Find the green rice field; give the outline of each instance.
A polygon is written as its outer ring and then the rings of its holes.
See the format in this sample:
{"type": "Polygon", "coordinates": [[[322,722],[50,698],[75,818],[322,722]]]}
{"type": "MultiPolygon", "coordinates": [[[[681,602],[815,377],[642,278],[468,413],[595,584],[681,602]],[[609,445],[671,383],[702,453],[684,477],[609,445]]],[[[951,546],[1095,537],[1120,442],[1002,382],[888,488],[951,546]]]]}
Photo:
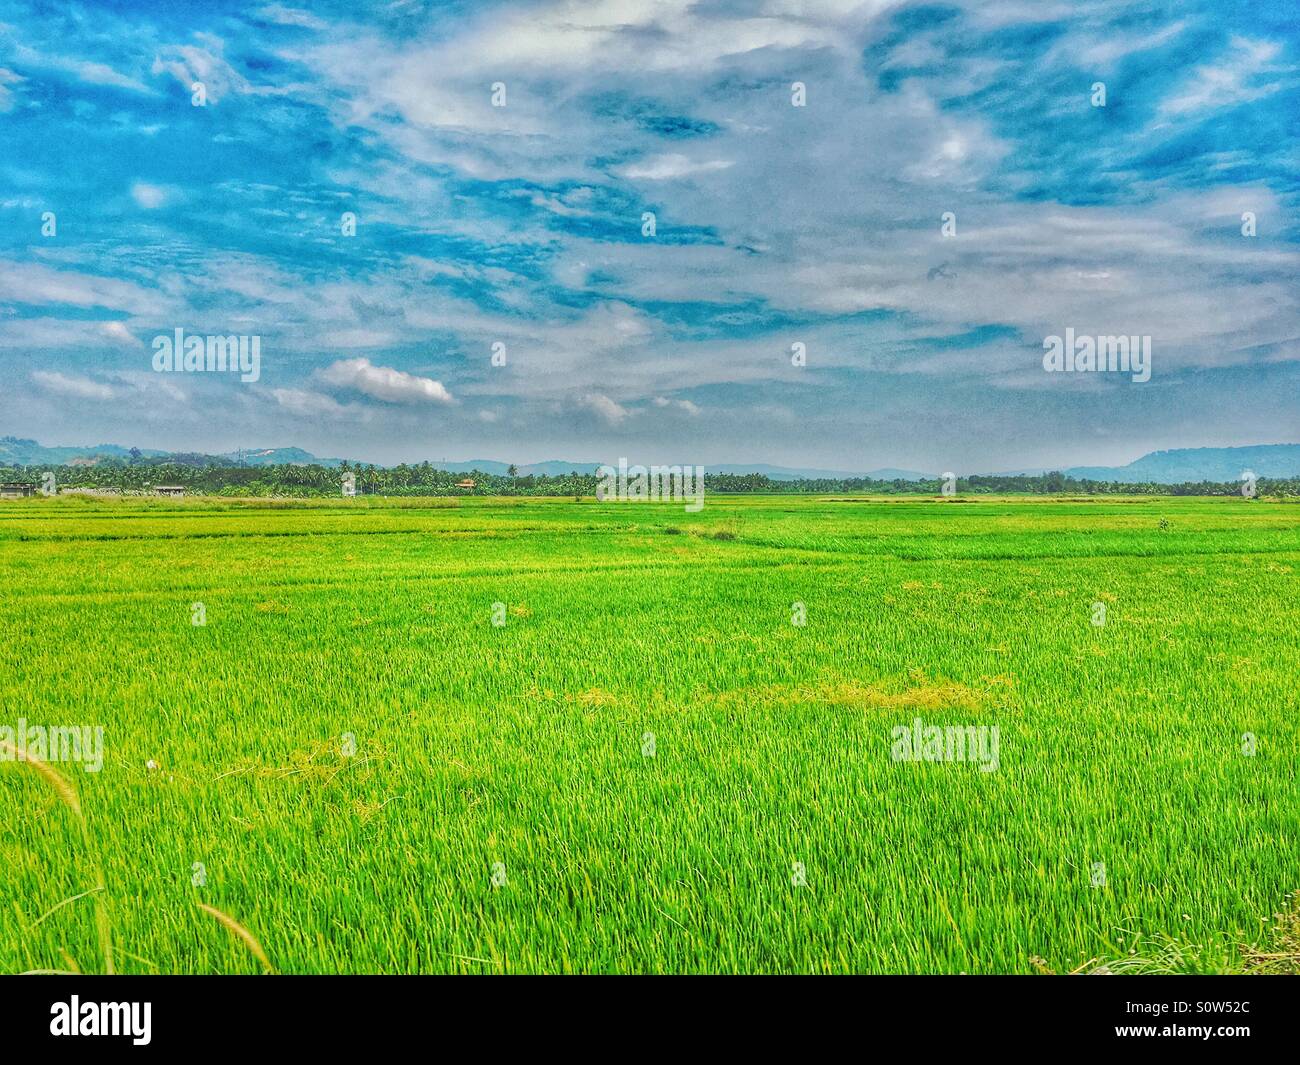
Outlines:
{"type": "Polygon", "coordinates": [[[103,727],[103,768],[76,761],[0,762],[0,971],[251,972],[1005,973],[1249,969],[1272,953],[1300,873],[1300,507],[1238,498],[958,499],[711,496],[699,514],[678,505],[541,499],[267,501],[38,499],[0,503],[0,725],[103,727]],[[895,729],[919,725],[998,730],[997,761],[896,758],[895,729]]]}

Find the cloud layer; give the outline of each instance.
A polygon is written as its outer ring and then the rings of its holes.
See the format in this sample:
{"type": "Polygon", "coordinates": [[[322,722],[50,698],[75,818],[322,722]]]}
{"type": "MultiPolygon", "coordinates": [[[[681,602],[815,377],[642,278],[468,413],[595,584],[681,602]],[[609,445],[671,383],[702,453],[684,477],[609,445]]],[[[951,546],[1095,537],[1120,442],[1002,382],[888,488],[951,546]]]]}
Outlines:
{"type": "Polygon", "coordinates": [[[0,121],[10,150],[0,165],[0,374],[27,385],[0,395],[2,430],[58,443],[98,441],[207,450],[288,443],[380,461],[480,454],[521,461],[644,454],[648,459],[981,469],[1125,461],[1150,448],[1297,439],[1294,397],[1300,374],[1297,123],[1300,57],[1286,14],[1251,2],[1195,2],[1166,17],[1137,2],[911,4],[876,0],[769,0],[753,5],[677,0],[555,1],[417,9],[405,5],[215,6],[201,14],[57,15],[19,8],[0,30],[0,121]],[[212,374],[147,385],[150,339],[174,331],[262,337],[262,376],[254,385],[212,374]],[[1153,337],[1151,382],[1043,374],[1041,338],[1065,331],[1153,337]]]}

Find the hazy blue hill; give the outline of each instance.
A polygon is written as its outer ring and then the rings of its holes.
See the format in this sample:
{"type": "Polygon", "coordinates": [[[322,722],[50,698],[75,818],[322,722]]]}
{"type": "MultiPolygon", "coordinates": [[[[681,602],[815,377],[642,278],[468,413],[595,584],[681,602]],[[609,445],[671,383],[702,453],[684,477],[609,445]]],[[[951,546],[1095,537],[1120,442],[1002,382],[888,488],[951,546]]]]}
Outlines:
{"type": "MultiPolygon", "coordinates": [[[[575,472],[590,473],[597,469],[599,463],[584,463],[553,460],[538,463],[517,465],[518,476],[560,476],[575,472]]],[[[477,471],[482,473],[503,476],[507,474],[510,463],[495,460],[476,459],[457,462],[431,462],[431,467],[448,472],[466,472],[477,471]]]]}
{"type": "Polygon", "coordinates": [[[1068,476],[1126,483],[1148,482],[1175,483],[1207,481],[1222,482],[1238,481],[1243,472],[1248,470],[1261,477],[1288,477],[1300,475],[1300,444],[1274,444],[1244,447],[1179,449],[1152,452],[1123,467],[1074,467],[1064,471],[1068,476]]]}
{"type": "MultiPolygon", "coordinates": [[[[81,447],[74,446],[46,447],[33,440],[7,436],[0,439],[0,463],[15,465],[64,464],[77,460],[92,460],[96,458],[130,458],[130,449],[112,444],[104,444],[81,447]]],[[[164,451],[149,449],[140,449],[139,455],[158,458],[169,453],[164,451]]]]}
{"type": "Polygon", "coordinates": [[[328,467],[338,467],[343,460],[335,458],[320,458],[305,450],[295,447],[280,448],[245,449],[241,452],[229,452],[219,456],[233,461],[241,461],[243,465],[250,466],[277,465],[308,465],[313,464],[328,467]]]}

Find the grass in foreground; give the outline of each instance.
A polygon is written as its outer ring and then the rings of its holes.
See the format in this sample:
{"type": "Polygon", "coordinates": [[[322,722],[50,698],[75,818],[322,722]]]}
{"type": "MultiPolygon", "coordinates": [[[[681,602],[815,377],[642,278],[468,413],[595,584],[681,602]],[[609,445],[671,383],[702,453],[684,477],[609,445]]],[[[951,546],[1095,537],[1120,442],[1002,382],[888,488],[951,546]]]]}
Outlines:
{"type": "Polygon", "coordinates": [[[0,764],[0,907],[15,916],[0,932],[0,969],[150,972],[534,971],[1061,972],[1165,966],[1180,971],[1295,969],[1294,927],[1277,921],[1300,877],[1300,782],[1296,779],[1299,513],[1294,506],[1228,500],[925,501],[713,498],[699,515],[671,506],[540,500],[240,503],[56,500],[0,504],[0,633],[7,651],[1,723],[103,725],[103,772],[53,766],[74,787],[85,825],[47,778],[0,764]],[[893,761],[890,730],[920,717],[925,724],[999,726],[999,766],[893,761]],[[199,906],[213,907],[265,950],[265,964],[233,928],[199,906]]]}

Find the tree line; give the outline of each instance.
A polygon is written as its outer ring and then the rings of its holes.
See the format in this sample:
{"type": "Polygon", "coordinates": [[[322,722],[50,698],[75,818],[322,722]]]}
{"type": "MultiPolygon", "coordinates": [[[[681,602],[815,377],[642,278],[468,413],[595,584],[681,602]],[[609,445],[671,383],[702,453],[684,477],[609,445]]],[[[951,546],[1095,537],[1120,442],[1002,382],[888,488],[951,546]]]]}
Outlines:
{"type": "MultiPolygon", "coordinates": [[[[157,485],[181,485],[194,494],[234,497],[340,497],[345,473],[353,475],[357,495],[414,496],[496,495],[509,496],[594,496],[597,482],[596,474],[572,473],[555,476],[448,472],[426,463],[380,467],[362,464],[242,466],[228,460],[212,461],[207,456],[172,456],[167,459],[108,460],[92,465],[0,466],[0,481],[39,484],[43,473],[52,472],[60,489],[87,489],[128,494],[149,494],[157,485]],[[473,489],[456,487],[467,476],[476,483],[473,489]]],[[[1091,496],[1129,494],[1218,496],[1241,495],[1241,483],[1201,481],[1178,484],[1130,483],[1071,478],[1057,471],[1038,475],[978,475],[957,479],[957,492],[963,496],[989,494],[1070,495],[1091,496]]],[[[775,480],[760,474],[705,474],[706,491],[713,493],[775,494],[812,494],[939,495],[943,491],[941,479],[881,480],[870,478],[775,480]]],[[[1259,478],[1256,489],[1261,497],[1300,497],[1300,477],[1278,479],[1259,478]]]]}

